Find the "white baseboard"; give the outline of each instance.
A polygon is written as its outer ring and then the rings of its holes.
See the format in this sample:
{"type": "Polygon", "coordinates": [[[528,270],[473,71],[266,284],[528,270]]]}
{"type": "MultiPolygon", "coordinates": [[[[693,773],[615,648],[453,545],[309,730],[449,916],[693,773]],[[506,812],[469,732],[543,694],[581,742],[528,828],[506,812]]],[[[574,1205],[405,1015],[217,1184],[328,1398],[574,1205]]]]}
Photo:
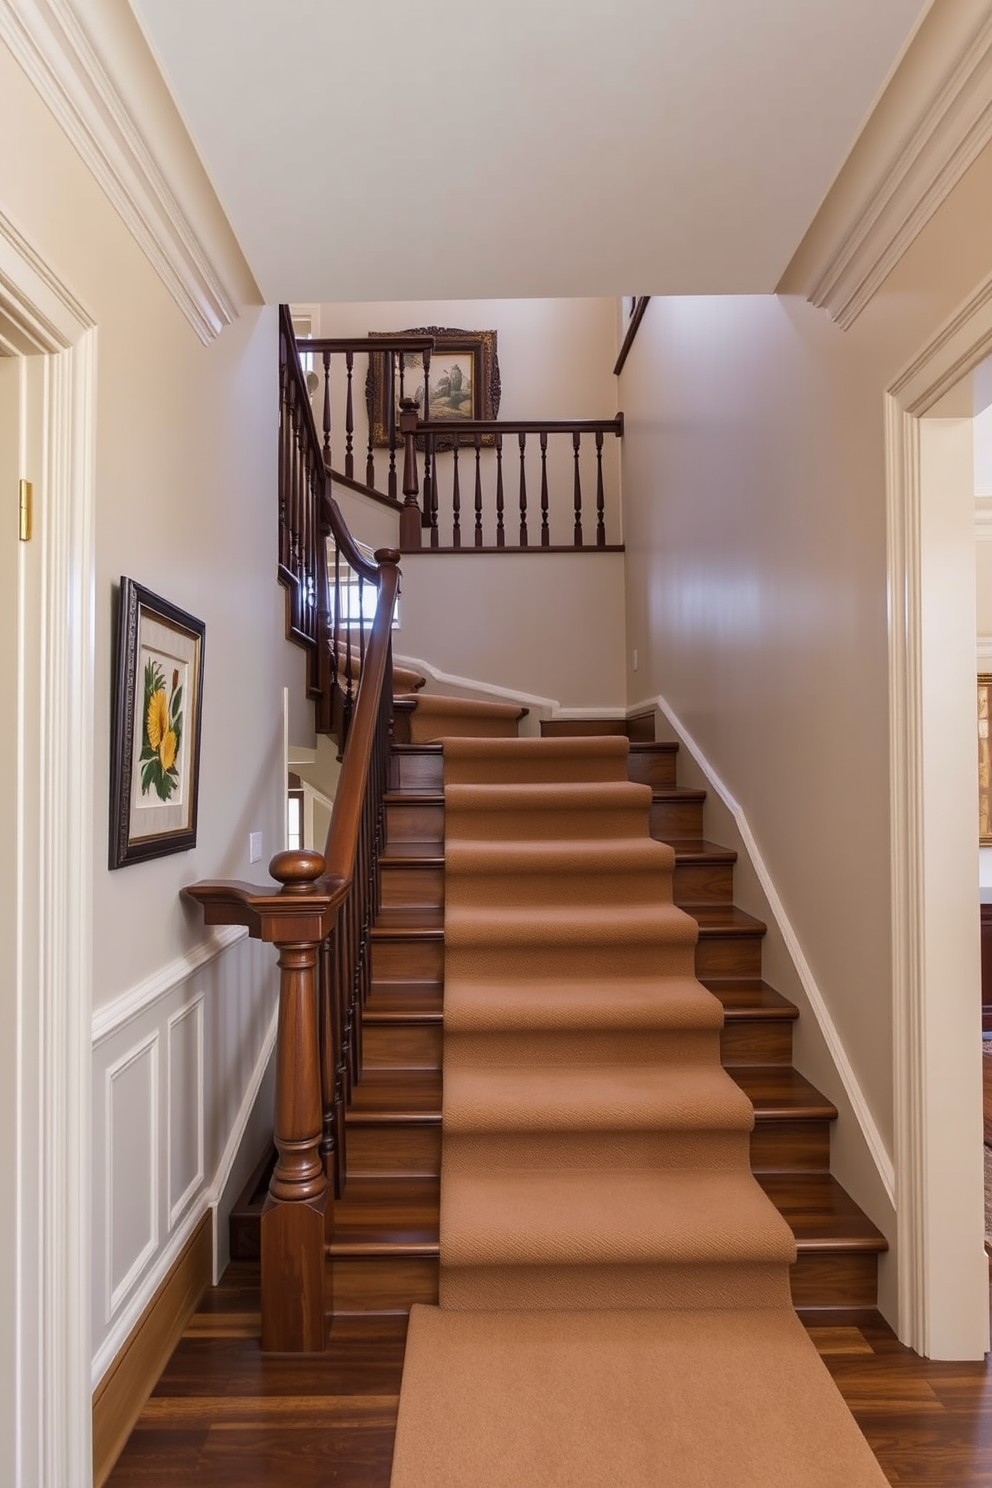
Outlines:
{"type": "Polygon", "coordinates": [[[514,690],[444,672],[420,658],[396,655],[394,659],[396,664],[422,673],[441,691],[452,688],[479,698],[515,703],[524,706],[539,717],[581,720],[590,719],[625,719],[629,710],[613,705],[597,707],[563,707],[559,700],[514,690]]]}
{"type": "Polygon", "coordinates": [[[753,867],[773,918],[820,1030],[889,1201],[895,1206],[895,1173],[893,1159],[884,1142],[843,1045],[842,1041],[755,839],[744,811],[665,698],[659,695],[627,709],[628,717],[655,707],[662,712],[716,794],[733,817],[743,845],[753,867]]]}

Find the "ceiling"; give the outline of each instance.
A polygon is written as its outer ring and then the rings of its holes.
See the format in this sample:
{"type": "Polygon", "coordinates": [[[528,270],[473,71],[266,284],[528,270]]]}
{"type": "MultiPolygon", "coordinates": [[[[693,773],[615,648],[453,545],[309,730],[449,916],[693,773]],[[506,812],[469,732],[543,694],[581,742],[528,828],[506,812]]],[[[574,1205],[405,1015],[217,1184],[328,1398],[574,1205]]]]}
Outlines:
{"type": "Polygon", "coordinates": [[[265,299],[303,301],[770,292],[774,289],[927,4],[920,0],[539,0],[421,0],[415,5],[394,0],[131,0],[265,299]]]}

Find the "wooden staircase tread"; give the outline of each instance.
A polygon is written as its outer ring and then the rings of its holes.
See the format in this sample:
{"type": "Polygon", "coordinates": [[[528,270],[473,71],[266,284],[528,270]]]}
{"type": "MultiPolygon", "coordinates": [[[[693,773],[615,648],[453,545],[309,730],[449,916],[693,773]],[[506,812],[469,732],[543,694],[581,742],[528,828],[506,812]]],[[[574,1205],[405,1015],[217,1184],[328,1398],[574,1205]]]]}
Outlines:
{"type": "Polygon", "coordinates": [[[736,851],[705,839],[695,838],[678,838],[670,836],[665,839],[668,845],[674,849],[677,863],[736,863],[738,856],[736,851]]]}
{"type": "Polygon", "coordinates": [[[677,754],[679,750],[679,743],[672,741],[630,741],[629,748],[629,753],[648,754],[677,754]]]}
{"type": "Polygon", "coordinates": [[[790,1065],[743,1065],[731,1067],[727,1072],[748,1096],[755,1108],[756,1120],[760,1122],[777,1119],[817,1119],[834,1120],[838,1110],[829,1100],[790,1065]]]}
{"type": "Polygon", "coordinates": [[[756,1176],[759,1184],[793,1229],[800,1250],[858,1250],[882,1253],[889,1247],[885,1237],[840,1184],[828,1173],[764,1173],[756,1176]]]}
{"type": "Polygon", "coordinates": [[[439,1240],[436,1228],[432,1230],[383,1232],[379,1231],[337,1233],[324,1250],[332,1259],[385,1258],[418,1258],[433,1259],[439,1256],[439,1240]]]}
{"type": "Polygon", "coordinates": [[[715,904],[683,904],[678,905],[698,922],[701,935],[715,936],[733,934],[763,936],[767,929],[766,924],[733,905],[715,904]]]}
{"type": "Polygon", "coordinates": [[[346,1221],[365,1228],[381,1223],[399,1223],[424,1225],[436,1222],[440,1203],[440,1176],[362,1176],[350,1175],[344,1193],[334,1206],[335,1224],[346,1221]]]}
{"type": "Polygon", "coordinates": [[[726,1017],[742,1014],[748,1016],[786,1017],[794,1020],[799,1018],[799,1010],[794,1004],[761,978],[743,977],[702,977],[700,982],[723,1003],[726,1017]]]}
{"type": "Polygon", "coordinates": [[[369,997],[369,1003],[378,1006],[405,1005],[430,1007],[439,1006],[443,991],[443,981],[436,979],[414,979],[373,977],[369,997]]]}
{"type": "Polygon", "coordinates": [[[444,866],[443,842],[436,840],[416,841],[404,840],[386,844],[380,854],[380,865],[400,864],[404,866],[444,866]]]}

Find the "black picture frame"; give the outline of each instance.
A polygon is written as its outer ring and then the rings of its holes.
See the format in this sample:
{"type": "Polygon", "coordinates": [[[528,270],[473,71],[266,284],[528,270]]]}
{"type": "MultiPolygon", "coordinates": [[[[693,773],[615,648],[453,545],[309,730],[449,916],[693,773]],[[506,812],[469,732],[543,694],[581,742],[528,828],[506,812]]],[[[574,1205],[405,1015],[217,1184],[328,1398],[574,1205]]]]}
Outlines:
{"type": "Polygon", "coordinates": [[[205,630],[205,623],[130,578],[122,576],[118,596],[111,727],[109,862],[110,870],[193,848],[196,844],[205,630]]]}

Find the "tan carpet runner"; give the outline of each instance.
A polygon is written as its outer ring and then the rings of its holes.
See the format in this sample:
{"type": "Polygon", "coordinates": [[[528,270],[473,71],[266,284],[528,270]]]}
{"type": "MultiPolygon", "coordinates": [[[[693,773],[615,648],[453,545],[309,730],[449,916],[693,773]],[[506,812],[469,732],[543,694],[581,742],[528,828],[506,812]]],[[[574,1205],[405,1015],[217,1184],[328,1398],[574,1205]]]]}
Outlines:
{"type": "Polygon", "coordinates": [[[788,1269],[796,1253],[792,1232],[753,1178],[749,1163],[750,1103],[719,1063],[722,1006],[693,977],[696,924],[672,903],[673,851],[647,835],[651,788],[627,780],[625,738],[445,739],[446,881],[440,1307],[412,1309],[391,1488],[615,1488],[880,1488],[886,1481],[791,1307],[788,1269]]]}

